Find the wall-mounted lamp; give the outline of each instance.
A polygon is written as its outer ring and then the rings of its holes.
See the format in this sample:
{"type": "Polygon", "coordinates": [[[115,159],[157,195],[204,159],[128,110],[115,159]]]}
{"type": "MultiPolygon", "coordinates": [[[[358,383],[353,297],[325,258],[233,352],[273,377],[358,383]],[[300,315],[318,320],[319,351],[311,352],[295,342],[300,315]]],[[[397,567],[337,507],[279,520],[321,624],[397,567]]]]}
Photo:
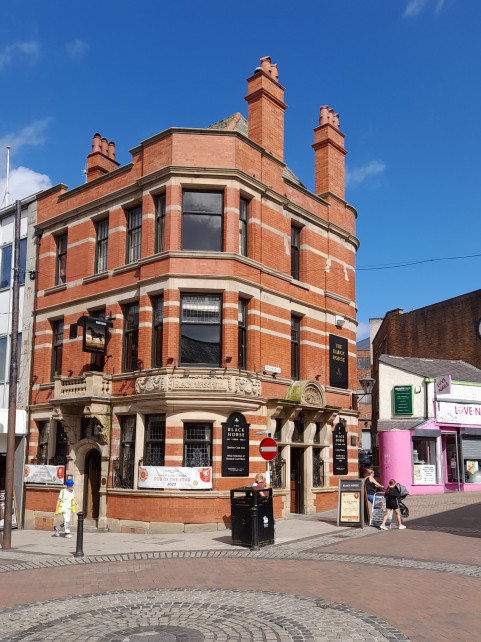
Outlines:
{"type": "Polygon", "coordinates": [[[374,386],[376,382],[374,378],[373,379],[370,375],[366,375],[364,378],[359,380],[359,382],[365,395],[370,394],[372,393],[374,386]]]}

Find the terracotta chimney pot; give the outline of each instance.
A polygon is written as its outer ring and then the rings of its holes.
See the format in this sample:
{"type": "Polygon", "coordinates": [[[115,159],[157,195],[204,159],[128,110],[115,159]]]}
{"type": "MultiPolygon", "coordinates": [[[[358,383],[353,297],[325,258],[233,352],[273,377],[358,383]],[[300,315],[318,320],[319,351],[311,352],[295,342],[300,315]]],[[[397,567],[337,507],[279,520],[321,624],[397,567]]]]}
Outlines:
{"type": "Polygon", "coordinates": [[[99,133],[95,133],[93,138],[92,147],[92,152],[100,152],[101,150],[101,137],[99,133]]]}
{"type": "Polygon", "coordinates": [[[115,160],[115,152],[116,154],[115,147],[115,143],[112,141],[110,141],[108,145],[108,156],[113,160],[115,160]]]}
{"type": "Polygon", "coordinates": [[[108,142],[107,138],[103,137],[101,140],[101,152],[106,156],[108,156],[108,142]]]}

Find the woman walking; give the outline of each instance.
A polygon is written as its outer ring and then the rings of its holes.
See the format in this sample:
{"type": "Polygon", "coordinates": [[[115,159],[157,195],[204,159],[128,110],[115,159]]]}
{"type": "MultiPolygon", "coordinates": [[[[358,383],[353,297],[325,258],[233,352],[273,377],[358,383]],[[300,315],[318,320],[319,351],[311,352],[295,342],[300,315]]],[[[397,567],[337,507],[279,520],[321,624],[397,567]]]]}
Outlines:
{"type": "Polygon", "coordinates": [[[365,485],[367,497],[370,503],[373,504],[374,494],[379,491],[377,489],[384,490],[383,486],[377,482],[374,476],[374,470],[369,468],[365,470],[369,476],[365,479],[365,485]]]}
{"type": "Polygon", "coordinates": [[[386,513],[380,526],[380,530],[388,530],[385,524],[386,524],[389,514],[390,510],[394,510],[398,524],[398,529],[406,529],[406,527],[402,524],[400,511],[399,506],[399,500],[400,494],[399,490],[396,486],[396,481],[393,479],[391,479],[385,493],[386,501],[386,513]]]}

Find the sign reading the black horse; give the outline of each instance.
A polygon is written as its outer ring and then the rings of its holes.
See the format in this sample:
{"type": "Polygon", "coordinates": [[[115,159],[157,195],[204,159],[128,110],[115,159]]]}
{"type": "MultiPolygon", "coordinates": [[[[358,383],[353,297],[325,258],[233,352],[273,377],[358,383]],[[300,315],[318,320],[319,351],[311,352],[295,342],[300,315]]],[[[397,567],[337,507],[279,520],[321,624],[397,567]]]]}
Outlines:
{"type": "Polygon", "coordinates": [[[331,386],[347,389],[348,387],[348,346],[347,339],[333,335],[329,335],[329,381],[331,386]]]}
{"type": "Polygon", "coordinates": [[[333,434],[333,475],[348,475],[347,443],[347,435],[344,423],[341,420],[335,427],[333,434]]]}
{"type": "Polygon", "coordinates": [[[226,422],[222,422],[222,477],[240,477],[249,476],[249,425],[246,421],[245,417],[239,412],[233,412],[229,416],[226,422]]]}

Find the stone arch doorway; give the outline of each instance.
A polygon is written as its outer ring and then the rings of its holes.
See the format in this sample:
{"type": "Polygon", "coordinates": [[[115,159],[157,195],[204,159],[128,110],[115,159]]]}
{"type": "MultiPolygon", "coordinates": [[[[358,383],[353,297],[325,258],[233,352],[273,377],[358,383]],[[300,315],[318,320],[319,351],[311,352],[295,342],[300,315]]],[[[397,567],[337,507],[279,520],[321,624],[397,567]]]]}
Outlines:
{"type": "Polygon", "coordinates": [[[83,511],[86,518],[94,519],[98,519],[99,515],[100,497],[101,471],[101,453],[96,449],[91,449],[85,454],[84,479],[83,511]]]}

